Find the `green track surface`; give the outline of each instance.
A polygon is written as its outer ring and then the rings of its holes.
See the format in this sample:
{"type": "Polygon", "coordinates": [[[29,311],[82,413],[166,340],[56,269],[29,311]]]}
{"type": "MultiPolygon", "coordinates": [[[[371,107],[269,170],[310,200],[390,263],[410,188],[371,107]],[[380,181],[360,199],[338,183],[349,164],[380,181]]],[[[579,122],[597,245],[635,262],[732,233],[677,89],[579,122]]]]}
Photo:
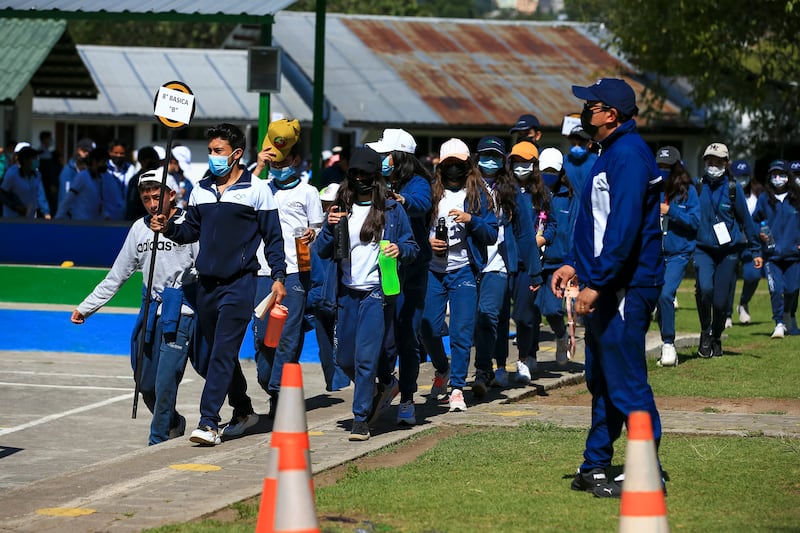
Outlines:
{"type": "MultiPolygon", "coordinates": [[[[8,266],[0,265],[0,301],[15,303],[36,303],[78,305],[107,274],[108,269],[73,268],[24,266],[8,266]]],[[[139,308],[141,301],[142,273],[136,272],[120,289],[116,296],[109,302],[109,306],[139,308]]]]}

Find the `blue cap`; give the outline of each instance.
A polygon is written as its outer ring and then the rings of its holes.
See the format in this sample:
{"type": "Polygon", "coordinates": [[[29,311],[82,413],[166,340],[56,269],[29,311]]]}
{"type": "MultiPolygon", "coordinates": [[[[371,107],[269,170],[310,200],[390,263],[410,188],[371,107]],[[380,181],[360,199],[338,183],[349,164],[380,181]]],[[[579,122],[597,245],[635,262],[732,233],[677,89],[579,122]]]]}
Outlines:
{"type": "Polygon", "coordinates": [[[749,164],[746,160],[739,159],[732,162],[730,166],[733,176],[736,177],[745,175],[752,176],[751,168],[749,164]]]}
{"type": "Polygon", "coordinates": [[[524,114],[519,117],[514,125],[508,132],[511,133],[518,131],[526,131],[531,129],[540,130],[540,123],[537,117],[531,114],[524,114]]]}
{"type": "Polygon", "coordinates": [[[800,160],[796,160],[791,162],[789,167],[790,171],[796,174],[800,174],[800,160]]]}
{"type": "Polygon", "coordinates": [[[503,140],[495,136],[488,136],[481,138],[477,146],[476,152],[480,153],[483,152],[495,152],[504,157],[506,154],[506,146],[503,140]]]}
{"type": "Polygon", "coordinates": [[[616,109],[621,113],[625,115],[633,116],[637,114],[636,100],[634,91],[630,85],[622,79],[610,78],[602,78],[592,85],[587,87],[583,87],[575,85],[572,86],[572,91],[575,97],[587,101],[594,101],[601,102],[616,109]]]}
{"type": "Polygon", "coordinates": [[[788,165],[786,161],[781,159],[773,161],[770,165],[768,172],[775,170],[786,172],[788,172],[788,165]]]}

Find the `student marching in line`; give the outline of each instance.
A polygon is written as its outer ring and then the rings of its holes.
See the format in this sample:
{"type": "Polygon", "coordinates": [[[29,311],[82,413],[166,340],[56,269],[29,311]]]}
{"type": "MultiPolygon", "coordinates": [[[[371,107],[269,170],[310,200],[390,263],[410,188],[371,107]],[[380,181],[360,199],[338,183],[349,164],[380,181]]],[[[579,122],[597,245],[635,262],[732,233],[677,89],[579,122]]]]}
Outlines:
{"type": "MultiPolygon", "coordinates": [[[[158,243],[153,280],[149,295],[145,296],[150,298],[149,315],[145,321],[143,304],[132,334],[131,361],[134,373],[142,327],[146,324],[143,364],[140,381],[140,389],[144,403],[152,413],[149,446],[184,435],[186,419],[175,410],[178,387],[182,379],[191,348],[195,325],[195,309],[196,273],[194,265],[198,252],[198,244],[180,244],[163,237],[158,243]]],[[[159,212],[159,202],[164,195],[161,213],[174,223],[180,224],[185,219],[185,212],[176,207],[177,184],[169,176],[163,191],[161,185],[161,170],[145,172],[139,179],[138,184],[141,200],[149,214],[133,223],[121,250],[108,274],[72,313],[71,322],[81,324],[110,300],[135,271],[150,269],[153,244],[153,232],[149,226],[149,219],[159,212]]]]}
{"type": "MultiPolygon", "coordinates": [[[[563,154],[555,148],[545,148],[539,155],[539,166],[541,179],[550,196],[548,219],[555,228],[554,236],[545,248],[542,259],[542,275],[545,287],[549,287],[553,273],[564,264],[564,258],[569,252],[573,238],[574,219],[578,204],[570,181],[564,170],[564,161],[563,154]]],[[[533,345],[538,347],[540,330],[541,316],[544,316],[554,333],[556,341],[556,362],[562,367],[567,365],[569,358],[569,335],[565,322],[565,312],[562,299],[549,290],[536,291],[534,306],[534,338],[533,345]]]]}
{"type": "Polygon", "coordinates": [[[386,185],[381,172],[381,158],[372,148],[362,147],[355,149],[351,155],[346,178],[342,183],[336,198],[337,210],[331,210],[315,245],[320,257],[324,259],[340,254],[344,257],[337,261],[340,279],[337,298],[338,310],[336,330],[336,358],[341,368],[354,382],[353,411],[354,419],[349,441],[364,441],[370,438],[368,419],[371,412],[377,371],[386,329],[392,327],[395,297],[384,294],[379,266],[379,254],[396,259],[400,265],[405,266],[413,261],[419,250],[413,237],[407,214],[395,200],[386,199],[386,185]],[[338,241],[334,238],[335,228],[341,219],[346,219],[349,245],[345,247],[341,233],[338,241]],[[380,240],[389,241],[381,251],[380,240]]]}
{"type": "Polygon", "coordinates": [[[486,186],[491,193],[495,212],[499,222],[497,242],[487,246],[487,261],[479,276],[478,289],[478,305],[474,336],[476,373],[472,388],[473,396],[480,398],[486,394],[489,386],[508,387],[507,363],[510,311],[510,291],[518,272],[528,270],[532,257],[539,266],[539,257],[533,234],[533,217],[531,203],[525,201],[518,185],[507,169],[505,143],[497,137],[489,136],[481,139],[477,147],[477,165],[486,186]],[[496,359],[497,367],[493,372],[492,358],[496,359]]]}
{"type": "MultiPolygon", "coordinates": [[[[538,162],[539,153],[537,147],[528,141],[521,141],[513,146],[509,156],[511,170],[520,187],[523,202],[531,206],[533,215],[534,233],[536,244],[530,252],[536,256],[531,259],[531,265],[541,264],[542,248],[550,244],[556,236],[556,222],[550,213],[550,203],[552,194],[542,180],[538,162]]],[[[525,384],[529,384],[537,368],[536,352],[538,351],[538,343],[535,336],[540,318],[534,307],[536,296],[531,287],[537,288],[542,280],[531,278],[531,273],[522,271],[518,275],[512,294],[514,302],[512,317],[516,325],[518,354],[516,381],[525,384]]]]}
{"type": "Polygon", "coordinates": [[[664,188],[660,200],[660,208],[662,236],[662,253],[665,264],[664,283],[657,303],[658,319],[662,342],[661,355],[658,362],[659,366],[676,366],[678,362],[677,352],[674,346],[675,332],[675,301],[677,290],[683,278],[685,270],[694,252],[700,215],[699,199],[691,178],[681,162],[681,155],[675,147],[668,146],[657,149],[656,160],[661,176],[664,180],[664,188]]]}
{"type": "Polygon", "coordinates": [[[789,313],[795,307],[800,288],[800,189],[789,178],[789,166],[784,160],[777,160],[770,163],[768,180],[765,191],[759,197],[753,218],[755,223],[759,225],[772,310],[772,317],[776,324],[771,338],[782,338],[788,333],[796,331],[798,326],[790,322],[789,313]]]}
{"type": "Polygon", "coordinates": [[[385,129],[380,140],[366,145],[382,155],[381,172],[387,182],[390,196],[402,206],[408,216],[414,238],[420,249],[415,261],[403,268],[402,291],[397,301],[394,327],[387,337],[388,358],[382,358],[378,374],[379,379],[377,405],[372,416],[376,418],[388,406],[399,391],[400,399],[396,420],[397,424],[416,425],[416,418],[413,396],[417,389],[420,362],[418,337],[425,303],[428,269],[432,254],[428,239],[429,217],[432,204],[430,180],[430,175],[415,155],[417,144],[412,135],[401,129],[385,129]],[[391,375],[395,365],[395,351],[399,361],[399,382],[391,375]]]}
{"type": "Polygon", "coordinates": [[[436,169],[433,185],[433,204],[429,237],[434,256],[430,264],[421,331],[422,340],[435,368],[435,376],[430,397],[440,400],[448,399],[450,411],[465,411],[467,407],[463,395],[469,366],[470,352],[473,342],[477,293],[477,276],[487,264],[487,246],[496,243],[498,224],[490,194],[477,168],[471,160],[469,149],[463,141],[453,138],[441,145],[440,162],[436,169]],[[445,315],[448,302],[450,309],[449,331],[450,335],[451,361],[447,359],[441,337],[445,322],[445,315]],[[448,380],[452,391],[447,397],[448,380]]]}

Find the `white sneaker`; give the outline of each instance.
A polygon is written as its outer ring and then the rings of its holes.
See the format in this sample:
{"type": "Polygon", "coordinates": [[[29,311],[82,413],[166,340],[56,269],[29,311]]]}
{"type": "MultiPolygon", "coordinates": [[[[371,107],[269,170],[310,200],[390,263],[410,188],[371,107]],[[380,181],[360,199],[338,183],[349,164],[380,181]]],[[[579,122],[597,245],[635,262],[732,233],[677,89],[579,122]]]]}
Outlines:
{"type": "Polygon", "coordinates": [[[526,363],[520,360],[516,362],[517,366],[516,381],[520,383],[526,384],[530,384],[531,380],[531,373],[526,363]]]}
{"type": "Polygon", "coordinates": [[[771,338],[783,338],[785,335],[787,330],[784,324],[782,323],[778,323],[775,328],[771,336],[771,338]]]}
{"type": "Polygon", "coordinates": [[[563,367],[566,366],[569,360],[569,333],[565,332],[563,336],[556,340],[556,360],[559,366],[563,367]]]}
{"type": "Polygon", "coordinates": [[[677,296],[677,294],[673,300],[673,306],[676,311],[679,307],[679,305],[677,296]]]}
{"type": "Polygon", "coordinates": [[[491,386],[499,388],[507,388],[509,383],[509,378],[508,373],[505,368],[497,368],[494,373],[494,378],[491,383],[491,386]]]}
{"type": "Polygon", "coordinates": [[[415,409],[414,402],[410,400],[406,402],[401,402],[398,407],[398,411],[396,420],[397,424],[404,425],[416,425],[415,409]]]}
{"type": "Polygon", "coordinates": [[[224,427],[220,429],[219,434],[221,436],[230,437],[234,437],[242,435],[248,429],[258,423],[260,417],[256,414],[252,413],[234,420],[233,420],[224,427]]]}
{"type": "Polygon", "coordinates": [[[661,350],[661,357],[658,362],[658,366],[678,366],[678,359],[676,351],[674,344],[668,343],[663,343],[661,350]]]}
{"type": "Polygon", "coordinates": [[[739,322],[742,324],[749,324],[751,320],[751,317],[748,312],[746,307],[743,305],[739,305],[737,309],[739,317],[739,322]]]}
{"type": "Polygon", "coordinates": [[[464,412],[468,409],[464,400],[463,393],[461,389],[453,389],[450,394],[449,401],[449,412],[455,412],[459,411],[464,412]]]}
{"type": "Polygon", "coordinates": [[[207,446],[214,446],[222,443],[217,430],[212,428],[209,426],[204,426],[206,427],[194,429],[189,440],[195,443],[207,446]]]}
{"type": "Polygon", "coordinates": [[[732,328],[733,322],[732,324],[732,319],[729,317],[728,317],[725,322],[725,329],[727,329],[732,328]]]}

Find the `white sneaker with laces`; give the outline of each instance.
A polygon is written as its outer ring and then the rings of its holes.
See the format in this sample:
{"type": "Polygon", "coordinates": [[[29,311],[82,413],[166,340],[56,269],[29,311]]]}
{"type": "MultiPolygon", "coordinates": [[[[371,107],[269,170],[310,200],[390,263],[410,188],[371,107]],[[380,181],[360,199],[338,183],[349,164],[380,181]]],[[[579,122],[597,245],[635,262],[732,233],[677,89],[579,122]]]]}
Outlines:
{"type": "Polygon", "coordinates": [[[516,381],[520,383],[526,384],[530,384],[531,380],[531,373],[526,363],[520,360],[516,362],[517,366],[516,381]]]}
{"type": "Polygon", "coordinates": [[[751,317],[748,312],[747,308],[743,305],[739,305],[737,309],[739,317],[739,322],[742,324],[749,324],[751,320],[751,317]]]}
{"type": "Polygon", "coordinates": [[[725,322],[725,329],[727,329],[732,328],[733,322],[732,324],[732,319],[729,317],[728,317],[725,322]]]}
{"type": "Polygon", "coordinates": [[[217,430],[209,426],[204,426],[206,427],[194,429],[189,440],[195,443],[207,446],[214,446],[222,443],[217,430]]]}
{"type": "Polygon", "coordinates": [[[398,412],[396,420],[397,424],[404,425],[416,425],[415,409],[414,402],[410,400],[406,402],[401,402],[398,407],[398,412]]]}
{"type": "Polygon", "coordinates": [[[556,360],[559,366],[563,367],[567,365],[569,360],[569,333],[565,332],[563,336],[556,340],[556,360]]]}
{"type": "Polygon", "coordinates": [[[771,336],[771,338],[783,338],[785,335],[787,330],[784,324],[782,323],[778,323],[775,328],[771,336]]]}
{"type": "Polygon", "coordinates": [[[463,395],[462,389],[453,389],[450,394],[449,401],[449,412],[459,412],[457,411],[465,412],[467,408],[463,395]]]}
{"type": "Polygon", "coordinates": [[[678,360],[676,350],[674,344],[668,343],[663,343],[661,350],[661,357],[658,362],[658,366],[678,366],[678,360]]]}
{"type": "Polygon", "coordinates": [[[239,417],[237,420],[233,420],[226,426],[220,429],[219,434],[221,436],[230,437],[234,437],[242,435],[248,429],[258,423],[260,417],[256,414],[252,413],[243,417],[239,417]]]}
{"type": "Polygon", "coordinates": [[[509,383],[509,378],[508,373],[505,368],[497,368],[494,373],[494,378],[491,383],[491,386],[499,388],[507,388],[509,383]]]}

